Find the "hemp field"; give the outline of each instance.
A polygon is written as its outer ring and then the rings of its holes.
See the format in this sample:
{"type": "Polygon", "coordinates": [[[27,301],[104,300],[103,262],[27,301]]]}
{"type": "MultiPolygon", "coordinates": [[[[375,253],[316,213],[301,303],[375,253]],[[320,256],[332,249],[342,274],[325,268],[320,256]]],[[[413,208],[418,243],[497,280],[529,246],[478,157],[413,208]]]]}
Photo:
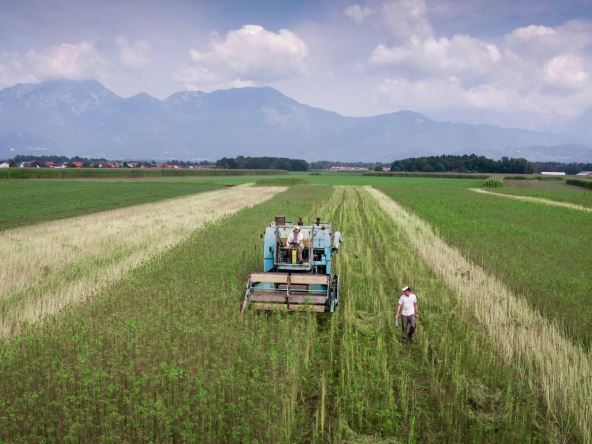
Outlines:
{"type": "Polygon", "coordinates": [[[105,181],[100,183],[88,181],[60,180],[1,180],[0,185],[0,230],[8,228],[66,218],[106,210],[151,202],[217,189],[220,185],[196,182],[174,183],[105,181]]]}
{"type": "MultiPolygon", "coordinates": [[[[143,260],[122,266],[119,273],[73,304],[69,303],[35,323],[23,323],[0,343],[0,442],[356,442],[360,443],[413,442],[592,442],[592,370],[590,344],[592,244],[591,213],[473,193],[480,180],[348,176],[344,175],[300,176],[274,183],[271,177],[256,187],[237,187],[168,200],[0,232],[0,247],[7,245],[14,230],[34,231],[84,218],[94,221],[65,231],[80,231],[83,238],[97,236],[117,212],[126,212],[143,222],[127,233],[132,238],[118,250],[95,246],[100,261],[78,261],[74,268],[61,252],[54,252],[56,279],[71,272],[79,277],[113,257],[127,257],[138,248],[143,260]],[[276,214],[332,221],[345,237],[336,265],[342,280],[341,304],[335,315],[250,313],[239,318],[238,311],[248,274],[261,268],[261,232],[276,214]],[[415,343],[403,344],[392,314],[402,285],[413,285],[422,309],[415,343]],[[185,223],[189,206],[191,201],[201,222],[185,223]],[[157,248],[159,238],[173,232],[182,233],[157,248]],[[237,200],[222,199],[218,193],[235,193],[237,200]],[[207,207],[219,213],[206,219],[207,207]]],[[[34,297],[35,270],[47,263],[40,260],[30,267],[31,276],[12,285],[20,298],[1,296],[3,322],[12,308],[34,297]]],[[[228,183],[243,183],[253,179],[225,177],[208,180],[212,189],[228,183]]],[[[143,181],[152,184],[195,184],[186,178],[143,181]]],[[[68,301],[63,295],[53,293],[52,300],[68,301]]],[[[85,182],[97,188],[106,182],[85,182]]]]}

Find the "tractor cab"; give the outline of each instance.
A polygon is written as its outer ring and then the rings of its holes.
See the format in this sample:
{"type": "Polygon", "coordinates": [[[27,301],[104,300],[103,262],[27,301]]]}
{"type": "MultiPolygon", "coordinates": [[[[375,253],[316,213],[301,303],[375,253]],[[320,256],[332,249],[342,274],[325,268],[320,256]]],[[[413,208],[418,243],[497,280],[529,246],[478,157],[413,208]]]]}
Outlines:
{"type": "Polygon", "coordinates": [[[264,236],[264,272],[281,271],[313,271],[317,273],[331,274],[331,256],[337,252],[342,237],[339,232],[333,234],[331,224],[322,222],[318,217],[315,223],[310,225],[305,225],[300,218],[297,224],[286,222],[284,216],[277,216],[274,222],[267,227],[264,236]],[[288,239],[295,226],[299,227],[303,240],[302,263],[297,263],[295,248],[288,246],[288,239]]]}
{"type": "Polygon", "coordinates": [[[252,273],[249,278],[242,308],[243,313],[249,304],[256,309],[266,310],[286,308],[290,310],[334,311],[338,303],[339,278],[333,273],[334,260],[341,241],[341,234],[333,231],[333,226],[317,217],[314,224],[304,224],[301,218],[295,223],[286,221],[285,216],[277,216],[271,224],[267,227],[263,236],[263,272],[252,273]],[[298,262],[296,248],[288,245],[288,238],[297,225],[302,235],[302,262],[298,262]]]}

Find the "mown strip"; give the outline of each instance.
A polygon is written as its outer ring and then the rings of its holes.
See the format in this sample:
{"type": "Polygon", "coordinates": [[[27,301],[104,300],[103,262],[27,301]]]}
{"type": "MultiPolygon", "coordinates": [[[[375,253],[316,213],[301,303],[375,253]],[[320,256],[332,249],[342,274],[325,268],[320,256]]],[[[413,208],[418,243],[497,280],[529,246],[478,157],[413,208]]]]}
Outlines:
{"type": "Polygon", "coordinates": [[[0,231],[4,229],[78,216],[85,214],[136,205],[213,190],[221,188],[221,184],[197,182],[174,183],[170,182],[131,182],[115,181],[109,182],[71,181],[41,181],[25,180],[23,181],[8,181],[0,182],[0,231]]]}
{"type": "Polygon", "coordinates": [[[588,348],[592,342],[592,308],[590,304],[592,259],[592,226],[589,213],[479,194],[451,185],[407,182],[386,184],[378,188],[428,222],[446,242],[458,249],[468,258],[507,284],[516,293],[526,297],[530,304],[550,319],[559,321],[572,339],[588,348]]]}
{"type": "Polygon", "coordinates": [[[428,224],[405,210],[386,195],[375,189],[368,189],[369,193],[374,197],[381,207],[404,232],[411,247],[438,275],[457,298],[461,310],[474,316],[487,331],[504,362],[508,365],[516,367],[521,374],[541,391],[549,412],[555,415],[563,434],[575,433],[580,442],[592,442],[592,362],[588,353],[565,337],[555,325],[530,308],[526,301],[518,296],[498,280],[490,276],[481,268],[463,257],[461,253],[448,245],[434,233],[428,224]]]}
{"type": "Polygon", "coordinates": [[[384,213],[366,191],[350,187],[338,188],[328,201],[328,216],[342,231],[345,239],[337,260],[342,287],[340,308],[329,322],[323,323],[314,347],[313,359],[308,366],[302,396],[301,419],[291,442],[522,442],[551,440],[559,435],[553,426],[554,418],[546,413],[536,387],[531,387],[512,367],[503,364],[494,344],[472,315],[461,311],[457,300],[412,249],[403,230],[384,213]],[[400,341],[400,329],[394,326],[394,311],[402,285],[412,284],[419,297],[422,310],[416,342],[410,346],[400,341]]]}
{"type": "Polygon", "coordinates": [[[4,231],[0,235],[0,255],[5,263],[0,269],[0,335],[5,337],[17,333],[23,324],[36,322],[58,312],[69,304],[83,301],[99,289],[119,279],[130,269],[182,241],[195,229],[248,206],[255,205],[265,201],[286,188],[276,187],[256,187],[243,186],[196,195],[136,206],[4,231]]]}
{"type": "Polygon", "coordinates": [[[505,187],[494,190],[498,193],[511,195],[536,197],[561,202],[574,204],[590,208],[592,208],[592,192],[585,189],[576,187],[569,185],[562,181],[551,181],[531,180],[527,181],[521,180],[504,180],[505,187]]]}
{"type": "Polygon", "coordinates": [[[589,208],[571,203],[556,201],[548,199],[538,197],[513,194],[504,194],[483,189],[477,188],[471,188],[470,190],[477,193],[486,194],[504,198],[506,198],[547,205],[570,209],[574,210],[592,212],[592,207],[589,208]]]}
{"type": "Polygon", "coordinates": [[[293,316],[250,313],[240,318],[239,308],[248,274],[262,267],[262,255],[260,234],[275,214],[285,214],[289,219],[317,214],[316,203],[326,203],[329,187],[298,186],[258,206],[243,210],[194,234],[190,239],[138,268],[123,280],[86,303],[47,320],[39,329],[30,328],[0,347],[0,441],[15,442],[242,442],[289,442],[294,431],[298,390],[304,375],[302,368],[310,361],[317,328],[316,316],[302,313],[293,316]]]}

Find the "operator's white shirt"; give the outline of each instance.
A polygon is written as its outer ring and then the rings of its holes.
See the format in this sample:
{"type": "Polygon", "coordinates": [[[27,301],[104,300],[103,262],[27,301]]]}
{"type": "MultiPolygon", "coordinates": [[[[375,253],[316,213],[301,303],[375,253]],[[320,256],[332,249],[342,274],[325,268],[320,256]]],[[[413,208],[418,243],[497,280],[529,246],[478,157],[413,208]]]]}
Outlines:
{"type": "Polygon", "coordinates": [[[403,316],[410,316],[415,314],[415,308],[414,303],[416,303],[417,299],[415,294],[412,293],[408,296],[402,295],[399,300],[399,305],[402,305],[402,312],[401,312],[403,316]]]}
{"type": "Polygon", "coordinates": [[[301,232],[297,232],[299,233],[295,236],[294,231],[293,231],[289,234],[288,239],[288,245],[289,245],[294,242],[298,243],[299,245],[302,244],[303,238],[303,236],[301,232]]]}

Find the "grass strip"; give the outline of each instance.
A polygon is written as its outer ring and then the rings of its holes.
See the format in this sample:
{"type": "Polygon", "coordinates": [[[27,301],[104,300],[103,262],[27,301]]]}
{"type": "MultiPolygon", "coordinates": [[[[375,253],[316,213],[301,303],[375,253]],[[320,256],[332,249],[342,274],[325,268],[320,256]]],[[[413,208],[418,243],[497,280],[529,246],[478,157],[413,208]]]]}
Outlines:
{"type": "Polygon", "coordinates": [[[397,225],[401,227],[412,247],[457,296],[459,303],[485,327],[507,365],[519,366],[523,374],[541,390],[549,411],[555,413],[561,429],[569,433],[577,433],[580,441],[586,443],[592,442],[592,361],[587,353],[565,337],[557,326],[532,310],[524,299],[518,297],[500,281],[490,276],[480,267],[465,259],[461,253],[448,245],[434,233],[428,224],[404,209],[383,193],[375,189],[367,190],[397,225]]]}
{"type": "Polygon", "coordinates": [[[541,204],[554,206],[566,208],[574,210],[584,211],[588,212],[592,212],[592,207],[587,207],[571,203],[556,201],[549,199],[542,198],[538,197],[519,195],[511,194],[504,194],[496,192],[486,190],[478,188],[472,188],[469,190],[478,193],[493,195],[499,197],[507,198],[512,199],[530,202],[541,204]]]}
{"type": "Polygon", "coordinates": [[[94,292],[122,277],[126,271],[180,242],[193,230],[243,208],[263,202],[286,188],[274,187],[256,187],[243,186],[201,194],[88,215],[4,231],[0,235],[0,254],[4,260],[4,265],[0,270],[0,337],[16,334],[23,324],[36,322],[59,311],[69,304],[86,299],[94,292]]]}
{"type": "Polygon", "coordinates": [[[566,182],[562,181],[522,180],[505,180],[505,188],[496,190],[496,192],[503,194],[520,195],[538,197],[555,201],[570,203],[587,207],[592,209],[592,192],[583,188],[571,185],[566,182]]]}
{"type": "Polygon", "coordinates": [[[92,213],[173,198],[221,188],[221,184],[203,183],[203,179],[199,182],[174,183],[162,181],[158,183],[144,181],[140,182],[108,181],[99,182],[66,180],[25,180],[21,181],[11,180],[0,182],[0,230],[92,213]]]}

